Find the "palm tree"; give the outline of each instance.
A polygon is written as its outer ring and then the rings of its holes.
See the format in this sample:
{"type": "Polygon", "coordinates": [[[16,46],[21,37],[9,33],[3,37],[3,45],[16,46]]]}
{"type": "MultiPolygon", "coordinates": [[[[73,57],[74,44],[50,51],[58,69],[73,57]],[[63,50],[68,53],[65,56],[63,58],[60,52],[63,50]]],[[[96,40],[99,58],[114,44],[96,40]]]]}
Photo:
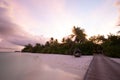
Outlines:
{"type": "Polygon", "coordinates": [[[50,39],[50,43],[53,43],[54,39],[52,36],[50,39]]]}
{"type": "Polygon", "coordinates": [[[96,36],[92,36],[88,39],[91,41],[96,44],[101,44],[107,40],[105,39],[104,35],[98,35],[96,36]]]}
{"type": "Polygon", "coordinates": [[[62,43],[65,43],[65,38],[62,38],[62,43]]]}
{"type": "Polygon", "coordinates": [[[118,30],[117,35],[120,35],[120,31],[119,32],[118,30]]]}
{"type": "Polygon", "coordinates": [[[30,44],[26,45],[25,45],[24,49],[22,49],[22,52],[32,52],[33,48],[34,47],[30,44]]]}
{"type": "Polygon", "coordinates": [[[86,41],[86,35],[83,28],[82,30],[80,27],[76,27],[74,26],[72,31],[73,33],[71,36],[71,38],[74,38],[74,42],[78,43],[82,43],[86,41]]]}

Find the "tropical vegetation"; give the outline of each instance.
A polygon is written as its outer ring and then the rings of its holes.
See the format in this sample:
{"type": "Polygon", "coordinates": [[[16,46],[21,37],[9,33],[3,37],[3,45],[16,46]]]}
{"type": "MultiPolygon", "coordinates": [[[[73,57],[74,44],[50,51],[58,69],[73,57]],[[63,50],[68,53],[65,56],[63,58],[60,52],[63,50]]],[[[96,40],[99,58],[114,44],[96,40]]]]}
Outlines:
{"type": "Polygon", "coordinates": [[[79,27],[75,27],[75,25],[72,30],[72,35],[71,33],[68,37],[64,37],[61,42],[58,42],[58,40],[53,38],[52,36],[49,41],[48,41],[44,44],[36,43],[35,46],[34,46],[30,44],[25,45],[25,46],[22,50],[22,52],[24,52],[39,53],[56,54],[73,55],[74,50],[77,48],[81,49],[82,55],[88,55],[99,54],[99,53],[103,54],[107,56],[114,57],[119,57],[120,59],[120,31],[117,32],[117,34],[108,34],[106,38],[104,35],[91,36],[89,39],[86,38],[87,34],[86,35],[85,30],[79,27]]]}

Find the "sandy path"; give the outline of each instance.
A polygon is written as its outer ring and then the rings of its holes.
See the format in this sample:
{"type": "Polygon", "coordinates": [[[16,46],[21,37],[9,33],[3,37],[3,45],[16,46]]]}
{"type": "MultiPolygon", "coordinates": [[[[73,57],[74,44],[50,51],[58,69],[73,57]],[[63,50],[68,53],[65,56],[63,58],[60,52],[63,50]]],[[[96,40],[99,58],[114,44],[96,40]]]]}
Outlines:
{"type": "Polygon", "coordinates": [[[95,55],[95,56],[91,64],[90,65],[90,66],[84,80],[120,80],[120,70],[119,67],[120,69],[120,64],[115,62],[111,60],[109,59],[111,58],[101,55],[95,55]]]}

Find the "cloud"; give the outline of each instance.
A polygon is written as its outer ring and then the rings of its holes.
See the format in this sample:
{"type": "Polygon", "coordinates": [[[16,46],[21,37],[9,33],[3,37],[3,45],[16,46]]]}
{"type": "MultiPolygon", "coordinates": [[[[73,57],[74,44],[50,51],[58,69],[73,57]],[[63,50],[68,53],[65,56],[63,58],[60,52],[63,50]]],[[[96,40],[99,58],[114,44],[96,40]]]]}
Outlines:
{"type": "Polygon", "coordinates": [[[9,4],[4,0],[0,0],[0,48],[3,49],[3,48],[7,49],[11,49],[11,47],[14,48],[17,46],[17,47],[22,46],[23,46],[29,43],[34,44],[40,42],[38,43],[43,43],[45,42],[45,38],[41,37],[43,38],[40,38],[41,36],[40,37],[36,36],[34,36],[24,31],[18,24],[13,22],[11,17],[10,14],[10,9],[11,11],[10,7],[11,8],[9,4]]]}
{"type": "Polygon", "coordinates": [[[115,6],[117,7],[118,13],[118,17],[117,26],[120,26],[120,1],[118,0],[115,2],[115,6]]]}
{"type": "Polygon", "coordinates": [[[116,7],[120,6],[120,1],[118,0],[115,2],[115,6],[118,6],[116,7]]]}

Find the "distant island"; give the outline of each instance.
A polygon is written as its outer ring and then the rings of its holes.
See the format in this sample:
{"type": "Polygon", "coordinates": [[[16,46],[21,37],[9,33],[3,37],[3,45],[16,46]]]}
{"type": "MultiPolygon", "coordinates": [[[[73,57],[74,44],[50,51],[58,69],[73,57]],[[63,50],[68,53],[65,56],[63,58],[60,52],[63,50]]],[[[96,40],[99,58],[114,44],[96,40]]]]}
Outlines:
{"type": "Polygon", "coordinates": [[[16,52],[22,52],[20,51],[13,51],[16,52]]]}
{"type": "Polygon", "coordinates": [[[111,33],[107,35],[107,38],[104,37],[104,35],[100,35],[100,34],[96,36],[92,36],[88,39],[85,37],[87,37],[87,33],[86,35],[85,30],[79,27],[75,27],[75,25],[72,30],[72,34],[70,34],[67,38],[65,37],[63,38],[61,43],[60,44],[56,38],[55,40],[52,36],[51,39],[44,44],[45,45],[38,43],[37,42],[35,46],[34,46],[30,44],[26,45],[25,46],[21,51],[22,52],[40,53],[42,53],[56,54],[73,55],[74,50],[77,48],[81,50],[82,55],[92,55],[98,53],[103,54],[110,57],[119,57],[120,59],[120,31],[119,31],[115,34],[111,34],[111,33]]]}

